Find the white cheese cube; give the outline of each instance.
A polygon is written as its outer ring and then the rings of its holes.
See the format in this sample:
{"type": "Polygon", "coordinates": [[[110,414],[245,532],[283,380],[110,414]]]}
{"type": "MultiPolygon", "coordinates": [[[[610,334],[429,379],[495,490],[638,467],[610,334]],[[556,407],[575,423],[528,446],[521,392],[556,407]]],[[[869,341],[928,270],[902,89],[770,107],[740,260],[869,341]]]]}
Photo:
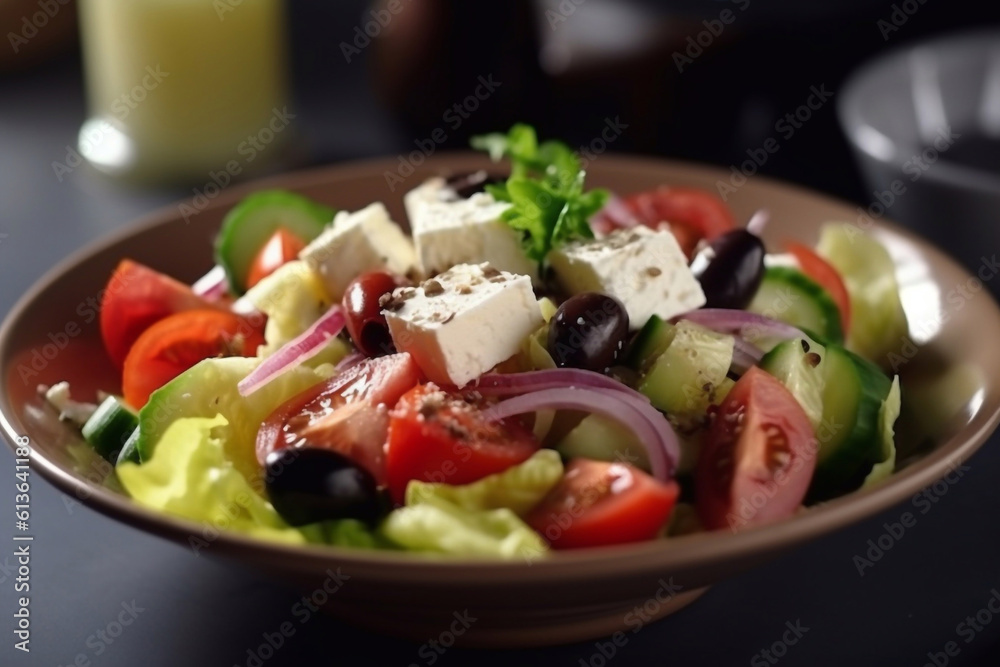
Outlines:
{"type": "Polygon", "coordinates": [[[336,302],[340,300],[348,284],[361,273],[378,270],[387,270],[395,274],[405,275],[416,268],[416,256],[412,243],[396,223],[391,220],[383,204],[376,202],[356,212],[340,211],[335,217],[332,225],[300,252],[299,257],[320,276],[330,298],[336,302]]]}
{"type": "Polygon", "coordinates": [[[643,226],[614,231],[602,240],[574,242],[551,252],[548,259],[561,285],[572,294],[592,291],[605,293],[618,298],[625,307],[633,330],[641,328],[654,313],[665,320],[703,306],[707,302],[701,286],[689,268],[687,259],[670,231],[655,231],[643,226]]]}
{"type": "Polygon", "coordinates": [[[398,288],[383,305],[390,333],[398,351],[410,353],[428,378],[433,382],[461,387],[517,353],[526,337],[543,325],[543,318],[528,277],[500,271],[485,263],[458,265],[418,286],[398,288]]]}
{"type": "Polygon", "coordinates": [[[488,193],[477,193],[466,199],[460,199],[445,186],[443,179],[432,179],[406,195],[405,201],[420,267],[425,275],[432,276],[458,264],[487,262],[496,269],[531,277],[533,282],[538,283],[537,265],[524,254],[519,234],[501,220],[501,216],[511,205],[506,202],[498,202],[488,193]]]}
{"type": "Polygon", "coordinates": [[[441,177],[432,177],[404,195],[404,205],[412,230],[414,218],[419,215],[419,208],[426,203],[438,203],[455,201],[459,198],[456,192],[448,186],[446,180],[441,177]]]}

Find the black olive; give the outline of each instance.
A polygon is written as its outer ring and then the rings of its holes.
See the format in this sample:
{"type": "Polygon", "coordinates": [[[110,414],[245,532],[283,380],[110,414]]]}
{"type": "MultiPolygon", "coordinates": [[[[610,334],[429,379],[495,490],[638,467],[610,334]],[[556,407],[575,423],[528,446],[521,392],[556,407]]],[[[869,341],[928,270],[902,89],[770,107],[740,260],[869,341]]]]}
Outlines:
{"type": "Polygon", "coordinates": [[[299,526],[326,520],[352,518],[373,523],[387,511],[385,496],[378,489],[374,477],[347,457],[335,451],[314,447],[288,447],[271,453],[266,460],[265,481],[270,501],[277,511],[290,525],[299,526]]]}
{"type": "Polygon", "coordinates": [[[475,172],[460,174],[449,177],[446,181],[447,186],[453,190],[460,198],[465,199],[470,197],[474,194],[485,191],[485,185],[504,183],[505,179],[500,177],[491,175],[485,171],[480,170],[475,172]]]}
{"type": "Polygon", "coordinates": [[[616,364],[624,350],[629,331],[629,319],[625,308],[618,299],[601,293],[589,292],[575,295],[561,304],[551,321],[548,334],[547,347],[557,366],[579,368],[605,373],[616,364]]]}
{"type": "Polygon", "coordinates": [[[696,255],[690,266],[698,279],[705,294],[707,308],[744,309],[750,304],[763,279],[765,248],[759,237],[743,229],[736,229],[718,237],[696,255]]]}

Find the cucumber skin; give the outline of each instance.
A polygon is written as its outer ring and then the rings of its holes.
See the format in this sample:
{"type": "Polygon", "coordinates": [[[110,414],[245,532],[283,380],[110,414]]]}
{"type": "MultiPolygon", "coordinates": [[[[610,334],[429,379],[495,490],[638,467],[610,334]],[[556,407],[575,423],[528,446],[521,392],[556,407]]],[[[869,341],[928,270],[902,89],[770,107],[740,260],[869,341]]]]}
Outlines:
{"type": "Polygon", "coordinates": [[[764,279],[748,310],[784,321],[803,330],[812,337],[824,344],[833,343],[840,345],[845,340],[839,309],[828,293],[817,283],[798,270],[790,267],[777,266],[766,269],[764,279]],[[765,311],[770,310],[770,304],[759,304],[758,299],[768,285],[775,284],[793,289],[820,311],[823,321],[796,321],[795,318],[783,317],[784,313],[773,314],[765,311]]]}
{"type": "Polygon", "coordinates": [[[636,335],[631,344],[625,365],[639,372],[646,372],[655,360],[672,342],[674,334],[674,325],[666,322],[656,315],[652,315],[636,335]]]}
{"type": "Polygon", "coordinates": [[[81,432],[84,439],[101,457],[110,462],[114,462],[127,442],[130,436],[138,426],[138,415],[119,398],[114,396],[108,396],[83,426],[81,432]]]}
{"type": "MultiPolygon", "coordinates": [[[[817,462],[812,482],[807,497],[807,504],[829,499],[858,488],[880,456],[880,413],[882,404],[891,389],[891,381],[872,363],[837,345],[830,345],[824,348],[811,341],[810,352],[820,354],[822,360],[817,368],[817,382],[822,383],[823,413],[819,424],[814,424],[818,441],[816,450],[817,462]],[[833,393],[848,391],[856,400],[845,411],[841,405],[838,414],[831,414],[834,398],[843,398],[833,393]]],[[[761,368],[769,372],[785,384],[786,378],[778,365],[787,363],[788,356],[794,354],[793,344],[805,356],[799,339],[781,344],[761,360],[761,368]]],[[[802,400],[793,392],[797,400],[802,400]]]]}
{"type": "MultiPolygon", "coordinates": [[[[832,498],[860,487],[865,477],[880,457],[881,440],[880,419],[881,406],[890,392],[892,383],[878,367],[865,359],[841,347],[828,348],[828,358],[833,355],[842,355],[853,367],[860,391],[852,422],[847,422],[849,429],[843,437],[837,438],[835,432],[830,441],[836,445],[830,452],[821,446],[815,474],[807,496],[808,502],[815,502],[832,498]]],[[[827,391],[836,390],[828,385],[827,391]]],[[[821,439],[824,433],[817,433],[821,439]]]]}
{"type": "Polygon", "coordinates": [[[248,195],[227,213],[215,242],[215,261],[224,268],[231,290],[239,296],[246,291],[245,279],[255,254],[281,224],[279,220],[261,227],[264,231],[245,229],[247,220],[259,215],[271,207],[274,211],[293,210],[299,215],[299,220],[311,218],[317,223],[315,229],[305,230],[299,223],[291,230],[307,243],[317,237],[336,214],[335,210],[293,192],[282,190],[265,190],[248,195]],[[242,238],[251,237],[253,249],[248,254],[242,246],[242,238]]]}

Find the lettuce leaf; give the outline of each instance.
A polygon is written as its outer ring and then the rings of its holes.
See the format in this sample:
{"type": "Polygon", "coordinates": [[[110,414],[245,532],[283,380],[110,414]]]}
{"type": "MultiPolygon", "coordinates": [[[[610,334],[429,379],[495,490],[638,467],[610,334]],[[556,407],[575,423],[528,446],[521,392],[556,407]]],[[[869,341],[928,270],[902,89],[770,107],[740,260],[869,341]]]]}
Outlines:
{"type": "Polygon", "coordinates": [[[895,376],[891,389],[880,410],[879,418],[880,422],[882,458],[880,462],[875,464],[863,483],[862,488],[874,485],[890,476],[894,472],[896,460],[896,449],[894,441],[894,425],[901,411],[901,395],[899,377],[895,376]]]}
{"type": "Polygon", "coordinates": [[[559,455],[555,450],[541,449],[524,462],[495,475],[491,475],[471,484],[463,485],[450,485],[442,483],[429,483],[416,480],[409,482],[406,491],[406,506],[415,506],[434,498],[444,500],[464,510],[477,511],[505,508],[522,517],[535,507],[563,476],[563,466],[559,455]]]}
{"type": "Polygon", "coordinates": [[[476,511],[465,509],[431,493],[418,504],[397,509],[390,513],[380,527],[380,532],[391,541],[409,550],[468,557],[520,558],[529,559],[540,557],[547,551],[547,546],[541,537],[508,508],[476,511]]]}
{"type": "Polygon", "coordinates": [[[125,461],[117,469],[118,478],[130,496],[143,505],[178,516],[208,524],[219,530],[229,530],[292,544],[306,543],[307,539],[303,533],[287,525],[269,502],[256,493],[245,478],[226,457],[221,438],[213,437],[212,430],[229,424],[221,414],[211,418],[183,418],[176,420],[164,431],[150,459],[141,465],[125,461]]]}

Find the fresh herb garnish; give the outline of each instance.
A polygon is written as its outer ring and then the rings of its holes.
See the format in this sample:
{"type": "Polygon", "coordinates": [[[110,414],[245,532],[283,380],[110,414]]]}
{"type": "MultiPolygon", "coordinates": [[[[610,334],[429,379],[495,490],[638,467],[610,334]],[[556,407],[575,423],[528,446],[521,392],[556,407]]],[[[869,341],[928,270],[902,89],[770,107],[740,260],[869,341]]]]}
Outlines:
{"type": "Polygon", "coordinates": [[[474,148],[488,152],[495,162],[507,156],[511,162],[511,173],[505,184],[488,185],[486,189],[494,198],[514,204],[501,217],[512,228],[520,232],[526,256],[536,261],[543,261],[551,249],[572,240],[594,238],[588,220],[606,203],[608,192],[598,189],[584,192],[585,173],[576,154],[562,142],[551,140],[539,144],[534,130],[530,125],[516,124],[507,134],[495,133],[473,137],[470,143],[474,148]]]}

